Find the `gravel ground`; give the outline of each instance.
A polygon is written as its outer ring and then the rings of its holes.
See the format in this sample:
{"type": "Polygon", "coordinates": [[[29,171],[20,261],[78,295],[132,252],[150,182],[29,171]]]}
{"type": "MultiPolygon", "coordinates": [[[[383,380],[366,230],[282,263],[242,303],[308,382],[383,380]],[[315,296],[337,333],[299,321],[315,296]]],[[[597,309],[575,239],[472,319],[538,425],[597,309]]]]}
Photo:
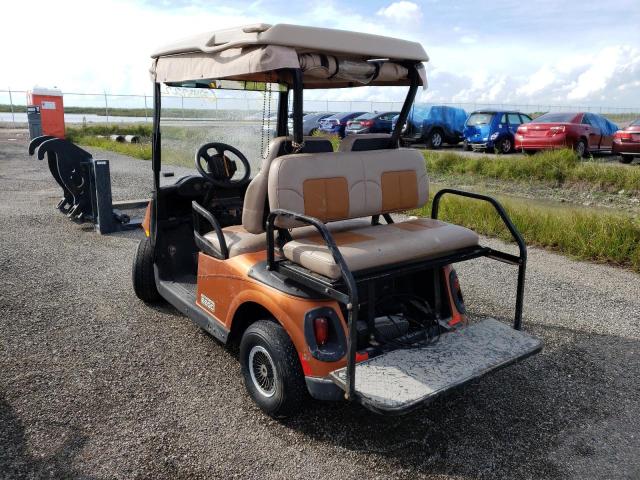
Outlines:
{"type": "MultiPolygon", "coordinates": [[[[531,248],[526,294],[525,329],[543,338],[546,345],[542,354],[474,383],[404,418],[378,417],[355,405],[315,403],[301,416],[281,424],[261,414],[244,391],[237,358],[171,307],[148,307],[136,299],[130,286],[130,270],[136,234],[99,236],[89,226],[72,224],[54,209],[59,193],[44,163],[27,157],[24,138],[9,130],[0,131],[0,478],[370,478],[534,478],[640,478],[640,394],[637,379],[640,368],[640,276],[622,269],[579,262],[531,248]]],[[[514,302],[514,267],[478,260],[458,267],[469,308],[476,314],[508,319],[514,302]]],[[[111,159],[115,197],[145,197],[151,182],[149,163],[101,152],[99,157],[111,159]]]]}

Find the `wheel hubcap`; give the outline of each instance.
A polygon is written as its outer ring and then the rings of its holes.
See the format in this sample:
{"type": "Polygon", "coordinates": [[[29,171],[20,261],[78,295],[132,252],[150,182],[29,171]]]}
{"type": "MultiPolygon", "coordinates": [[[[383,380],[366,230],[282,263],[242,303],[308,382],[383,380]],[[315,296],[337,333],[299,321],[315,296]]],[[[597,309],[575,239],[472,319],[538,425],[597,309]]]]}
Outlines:
{"type": "Polygon", "coordinates": [[[273,361],[267,350],[263,346],[256,345],[250,350],[248,365],[252,382],[260,394],[266,397],[270,397],[275,394],[276,372],[273,361]]]}
{"type": "Polygon", "coordinates": [[[442,138],[440,134],[439,133],[435,133],[432,138],[432,142],[433,146],[440,146],[442,142],[442,138]]]}
{"type": "Polygon", "coordinates": [[[577,155],[582,157],[584,154],[585,148],[584,143],[580,142],[577,146],[576,151],[577,155]]]}
{"type": "Polygon", "coordinates": [[[506,139],[503,141],[502,148],[503,153],[508,153],[511,149],[511,144],[509,140],[507,139],[506,139]]]}

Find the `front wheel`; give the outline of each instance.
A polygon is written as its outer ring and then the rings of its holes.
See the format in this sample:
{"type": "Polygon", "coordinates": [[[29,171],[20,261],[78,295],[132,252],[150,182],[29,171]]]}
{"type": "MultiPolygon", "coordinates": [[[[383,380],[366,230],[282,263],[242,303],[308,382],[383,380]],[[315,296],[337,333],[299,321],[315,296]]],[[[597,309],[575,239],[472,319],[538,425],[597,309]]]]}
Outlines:
{"type": "Polygon", "coordinates": [[[634,157],[631,155],[620,155],[619,160],[620,162],[624,164],[628,164],[632,162],[634,157]]]}
{"type": "Polygon", "coordinates": [[[134,259],[132,269],[132,281],[135,294],[138,298],[147,303],[155,303],[162,299],[156,287],[153,262],[153,249],[149,238],[146,237],[139,242],[134,259]]]}
{"type": "Polygon", "coordinates": [[[442,134],[439,130],[435,130],[431,132],[430,132],[429,136],[427,140],[427,147],[430,148],[434,149],[438,149],[442,146],[443,142],[443,138],[442,134]]]}
{"type": "Polygon", "coordinates": [[[250,325],[245,332],[240,343],[240,361],[245,384],[248,392],[252,398],[264,412],[273,417],[282,418],[292,415],[300,409],[306,399],[308,394],[301,365],[294,345],[282,326],[272,321],[266,320],[260,320],[250,325]]]}

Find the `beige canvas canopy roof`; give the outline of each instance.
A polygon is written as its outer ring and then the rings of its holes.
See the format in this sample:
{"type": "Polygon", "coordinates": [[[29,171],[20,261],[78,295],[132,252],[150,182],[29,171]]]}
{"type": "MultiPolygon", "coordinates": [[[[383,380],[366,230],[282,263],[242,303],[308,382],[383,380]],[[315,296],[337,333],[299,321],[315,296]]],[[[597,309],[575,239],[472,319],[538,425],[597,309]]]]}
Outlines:
{"type": "Polygon", "coordinates": [[[421,45],[415,42],[369,34],[330,29],[282,24],[273,25],[258,24],[202,34],[169,45],[154,53],[151,73],[153,81],[173,83],[219,79],[281,82],[290,83],[285,69],[302,69],[305,88],[330,88],[365,85],[409,85],[407,64],[417,64],[421,85],[427,85],[422,62],[428,61],[428,57],[421,45]]]}

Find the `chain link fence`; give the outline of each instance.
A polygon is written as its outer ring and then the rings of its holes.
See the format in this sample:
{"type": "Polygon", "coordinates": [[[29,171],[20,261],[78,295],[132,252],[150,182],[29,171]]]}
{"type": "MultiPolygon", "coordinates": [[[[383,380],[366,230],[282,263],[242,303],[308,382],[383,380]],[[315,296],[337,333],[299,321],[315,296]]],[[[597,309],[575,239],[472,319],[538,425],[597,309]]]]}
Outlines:
{"type": "MultiPolygon", "coordinates": [[[[262,119],[264,103],[264,92],[225,92],[224,96],[214,91],[204,92],[194,89],[188,94],[183,90],[175,94],[169,93],[163,96],[163,115],[170,117],[176,122],[197,119],[201,121],[237,120],[258,121],[262,119]]],[[[100,124],[143,123],[152,122],[153,99],[151,95],[119,94],[64,92],[65,120],[67,124],[100,124]]],[[[482,103],[448,103],[438,102],[437,105],[447,105],[462,108],[468,112],[480,109],[507,109],[518,110],[534,116],[547,112],[570,111],[586,111],[600,114],[619,124],[624,125],[640,116],[640,107],[618,107],[573,105],[482,103]]],[[[403,102],[386,102],[323,100],[305,99],[305,112],[388,111],[399,111],[403,102]]],[[[26,111],[27,92],[19,90],[0,90],[0,125],[18,127],[27,125],[26,111]]],[[[274,116],[276,111],[271,110],[266,114],[274,116]]]]}

